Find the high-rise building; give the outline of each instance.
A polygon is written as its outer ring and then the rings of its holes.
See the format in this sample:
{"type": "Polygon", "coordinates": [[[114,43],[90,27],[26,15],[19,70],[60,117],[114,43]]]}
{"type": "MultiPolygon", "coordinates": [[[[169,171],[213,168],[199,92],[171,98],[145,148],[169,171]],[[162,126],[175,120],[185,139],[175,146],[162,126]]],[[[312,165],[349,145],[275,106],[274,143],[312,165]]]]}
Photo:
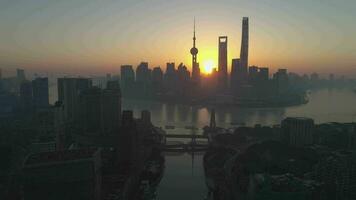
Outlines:
{"type": "Polygon", "coordinates": [[[124,95],[129,93],[132,89],[134,87],[135,79],[135,73],[132,66],[130,65],[122,65],[121,68],[121,81],[122,91],[124,95]]]}
{"type": "Polygon", "coordinates": [[[37,108],[47,108],[49,105],[49,93],[48,78],[36,78],[36,79],[32,81],[33,93],[33,97],[34,107],[37,108]]]}
{"type": "Polygon", "coordinates": [[[265,81],[269,80],[269,68],[265,67],[261,67],[263,68],[259,68],[259,72],[258,76],[260,81],[265,81]]]}
{"type": "Polygon", "coordinates": [[[218,63],[219,80],[219,84],[218,88],[223,90],[227,89],[228,79],[227,59],[227,50],[228,40],[227,36],[220,36],[218,39],[219,54],[218,63]]]}
{"type": "Polygon", "coordinates": [[[68,150],[56,152],[47,152],[30,155],[24,162],[22,172],[23,195],[25,200],[35,200],[44,199],[48,200],[69,199],[101,200],[102,172],[101,154],[100,150],[94,149],[78,149],[76,150],[68,150]]]}
{"type": "Polygon", "coordinates": [[[65,112],[63,103],[59,101],[57,101],[54,106],[54,129],[56,137],[56,150],[59,151],[63,151],[65,148],[65,125],[64,112],[65,112]]]}
{"type": "Polygon", "coordinates": [[[86,132],[84,133],[98,134],[102,134],[106,135],[110,134],[114,134],[118,131],[121,119],[121,95],[119,83],[118,81],[109,81],[106,89],[103,89],[95,87],[82,91],[80,95],[80,115],[79,119],[80,123],[80,128],[86,132]]]}
{"type": "Polygon", "coordinates": [[[187,93],[188,89],[189,86],[190,88],[190,73],[187,68],[183,63],[180,63],[177,70],[177,82],[178,80],[177,88],[177,92],[181,95],[185,95],[187,93]]]}
{"type": "Polygon", "coordinates": [[[241,75],[244,77],[244,81],[248,80],[247,79],[248,62],[249,44],[249,19],[248,17],[244,17],[242,23],[242,38],[241,45],[240,58],[240,62],[241,70],[243,74],[241,75]]]}
{"type": "Polygon", "coordinates": [[[232,59],[231,74],[230,83],[230,87],[233,92],[236,92],[237,89],[239,84],[239,76],[240,59],[232,59]]]}
{"type": "Polygon", "coordinates": [[[250,84],[255,84],[257,81],[259,73],[259,68],[256,66],[250,66],[248,69],[248,79],[250,84]]]}
{"type": "Polygon", "coordinates": [[[29,81],[23,81],[20,85],[20,98],[21,110],[25,112],[28,112],[32,110],[33,108],[33,92],[32,83],[29,81]]]}
{"type": "Polygon", "coordinates": [[[196,47],[196,43],[195,26],[195,20],[194,18],[194,23],[193,40],[193,46],[190,51],[190,52],[192,56],[192,80],[194,83],[195,84],[200,84],[200,69],[198,61],[197,63],[197,59],[198,49],[196,47]]]}
{"type": "Polygon", "coordinates": [[[79,104],[78,105],[79,99],[79,94],[83,91],[91,87],[92,83],[90,79],[86,78],[60,78],[57,80],[58,94],[58,100],[62,102],[65,110],[64,115],[66,122],[77,120],[79,104]]]}
{"type": "Polygon", "coordinates": [[[165,87],[168,92],[172,92],[176,90],[177,80],[177,72],[175,68],[175,63],[171,62],[173,63],[167,63],[166,72],[164,76],[165,87]]]}
{"type": "Polygon", "coordinates": [[[102,104],[102,124],[104,133],[111,133],[115,134],[118,130],[121,122],[121,93],[120,86],[118,81],[110,81],[107,83],[107,87],[104,91],[103,89],[102,104]]]}
{"type": "Polygon", "coordinates": [[[25,73],[24,69],[18,69],[16,70],[17,74],[17,80],[21,82],[22,81],[26,80],[25,73]]]}
{"type": "Polygon", "coordinates": [[[287,69],[278,69],[278,70],[273,76],[273,78],[275,82],[276,86],[277,94],[283,94],[287,92],[289,88],[289,79],[287,71],[287,69]]]}
{"type": "Polygon", "coordinates": [[[152,71],[152,81],[155,85],[155,83],[158,84],[162,84],[163,80],[163,72],[161,68],[159,67],[154,67],[152,71]]]}
{"type": "Polygon", "coordinates": [[[282,140],[288,144],[295,146],[298,146],[309,145],[313,143],[314,120],[309,118],[303,118],[289,117],[285,119],[284,119],[281,124],[282,132],[282,140]]]}
{"type": "Polygon", "coordinates": [[[136,71],[136,82],[143,83],[145,84],[149,82],[151,74],[150,73],[149,67],[147,62],[142,62],[137,66],[136,71]]]}

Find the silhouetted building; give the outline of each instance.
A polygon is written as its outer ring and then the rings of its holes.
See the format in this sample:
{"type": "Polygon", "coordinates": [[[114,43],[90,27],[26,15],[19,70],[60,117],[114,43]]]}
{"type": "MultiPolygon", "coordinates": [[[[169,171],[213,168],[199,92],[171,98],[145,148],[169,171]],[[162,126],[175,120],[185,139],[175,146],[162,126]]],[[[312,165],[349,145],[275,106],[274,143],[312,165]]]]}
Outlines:
{"type": "Polygon", "coordinates": [[[256,66],[250,66],[248,72],[249,81],[251,84],[255,84],[257,82],[259,74],[259,68],[256,66]]]}
{"type": "Polygon", "coordinates": [[[118,131],[121,121],[121,93],[120,86],[118,81],[108,81],[107,86],[107,87],[103,92],[102,102],[103,116],[103,128],[104,132],[109,133],[114,133],[114,134],[118,131]]]}
{"type": "Polygon", "coordinates": [[[21,82],[25,80],[26,80],[25,74],[25,70],[23,69],[18,69],[16,70],[17,74],[17,79],[20,83],[21,82]]]}
{"type": "Polygon", "coordinates": [[[147,62],[141,62],[136,69],[136,82],[146,84],[150,81],[151,78],[151,74],[149,69],[148,64],[147,62]]]}
{"type": "Polygon", "coordinates": [[[56,150],[59,151],[63,151],[65,148],[65,129],[66,127],[64,115],[65,115],[65,111],[63,103],[59,101],[57,101],[54,106],[54,129],[56,137],[56,150]]]}
{"type": "Polygon", "coordinates": [[[166,89],[168,92],[175,92],[176,88],[177,80],[177,73],[175,67],[175,63],[167,63],[166,72],[164,76],[164,80],[166,89]]]}
{"type": "Polygon", "coordinates": [[[22,172],[23,176],[23,195],[25,200],[35,200],[44,199],[48,200],[73,199],[100,200],[102,179],[101,154],[99,150],[93,149],[82,149],[78,150],[68,150],[56,152],[50,152],[33,154],[28,157],[24,163],[22,172]]]}
{"type": "Polygon", "coordinates": [[[274,77],[273,77],[276,83],[277,90],[277,94],[282,95],[280,94],[284,94],[288,91],[289,87],[289,78],[287,73],[287,69],[278,69],[278,70],[274,75],[274,77]]]}
{"type": "Polygon", "coordinates": [[[245,82],[247,79],[248,62],[249,44],[249,18],[247,17],[243,17],[242,26],[242,39],[241,43],[240,60],[241,72],[245,73],[242,75],[245,82]]]}
{"type": "Polygon", "coordinates": [[[184,63],[180,63],[177,70],[177,75],[178,85],[177,83],[178,94],[182,95],[186,95],[188,91],[188,88],[191,87],[190,84],[190,73],[185,65],[182,64],[184,63]]]}
{"type": "Polygon", "coordinates": [[[220,36],[218,40],[219,44],[219,54],[218,63],[219,81],[219,89],[224,90],[226,90],[228,85],[228,78],[227,59],[227,50],[228,40],[227,36],[220,36]]]}
{"type": "Polygon", "coordinates": [[[57,80],[58,94],[58,101],[60,101],[63,103],[65,111],[64,117],[67,122],[72,122],[78,118],[79,98],[80,93],[85,90],[91,87],[92,83],[90,79],[86,78],[60,78],[57,80]]]}
{"type": "Polygon", "coordinates": [[[259,72],[258,77],[260,81],[265,81],[269,80],[269,68],[265,67],[261,67],[263,68],[259,68],[259,72]]]}
{"type": "Polygon", "coordinates": [[[281,124],[282,132],[282,140],[288,144],[300,147],[305,145],[309,145],[313,143],[314,122],[313,119],[307,118],[295,118],[289,117],[285,119],[284,119],[281,124]]]}
{"type": "Polygon", "coordinates": [[[239,73],[240,63],[240,59],[232,59],[231,74],[230,83],[230,87],[233,92],[237,92],[236,91],[239,85],[239,73]]]}
{"type": "Polygon", "coordinates": [[[36,78],[36,79],[32,81],[33,93],[34,108],[47,108],[49,105],[49,93],[48,78],[36,78]]]}
{"type": "Polygon", "coordinates": [[[121,94],[119,84],[117,81],[109,81],[106,89],[102,89],[95,87],[82,91],[80,95],[80,128],[84,130],[86,134],[87,133],[98,134],[100,135],[105,134],[113,134],[117,132],[119,128],[121,116],[121,94]]]}
{"type": "Polygon", "coordinates": [[[32,83],[29,81],[23,81],[20,85],[20,100],[21,110],[25,112],[29,112],[33,110],[33,92],[32,83]]]}
{"type": "Polygon", "coordinates": [[[158,93],[162,92],[163,82],[163,72],[161,68],[159,67],[155,67],[154,69],[153,67],[152,74],[152,82],[153,88],[156,93],[158,93]]]}
{"type": "Polygon", "coordinates": [[[121,80],[122,92],[124,96],[129,95],[127,96],[132,96],[135,82],[135,73],[131,65],[122,65],[121,68],[121,80]]]}
{"type": "Polygon", "coordinates": [[[198,49],[196,48],[196,44],[195,27],[195,21],[194,19],[194,24],[193,41],[193,46],[190,51],[190,52],[192,56],[192,80],[194,84],[200,84],[200,69],[198,61],[197,63],[197,59],[198,49]]]}

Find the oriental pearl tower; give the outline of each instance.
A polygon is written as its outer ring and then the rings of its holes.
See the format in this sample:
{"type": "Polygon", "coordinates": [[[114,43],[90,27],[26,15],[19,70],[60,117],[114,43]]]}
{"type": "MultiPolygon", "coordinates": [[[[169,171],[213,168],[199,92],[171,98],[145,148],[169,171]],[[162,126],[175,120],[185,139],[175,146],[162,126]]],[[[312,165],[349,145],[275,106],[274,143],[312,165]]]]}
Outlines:
{"type": "Polygon", "coordinates": [[[200,82],[200,72],[199,63],[197,63],[197,59],[198,49],[196,48],[196,44],[195,27],[195,20],[194,18],[194,23],[193,40],[193,46],[190,51],[190,52],[192,55],[192,79],[194,83],[199,84],[200,82]]]}

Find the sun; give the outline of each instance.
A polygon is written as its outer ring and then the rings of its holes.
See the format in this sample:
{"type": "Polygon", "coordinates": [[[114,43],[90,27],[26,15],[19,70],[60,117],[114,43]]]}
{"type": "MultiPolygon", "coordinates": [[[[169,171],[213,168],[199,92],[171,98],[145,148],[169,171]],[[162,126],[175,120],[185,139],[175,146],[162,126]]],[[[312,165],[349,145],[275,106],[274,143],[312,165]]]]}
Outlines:
{"type": "Polygon", "coordinates": [[[213,70],[214,66],[214,61],[212,60],[205,60],[204,62],[203,60],[203,65],[202,72],[206,74],[211,74],[213,70]]]}

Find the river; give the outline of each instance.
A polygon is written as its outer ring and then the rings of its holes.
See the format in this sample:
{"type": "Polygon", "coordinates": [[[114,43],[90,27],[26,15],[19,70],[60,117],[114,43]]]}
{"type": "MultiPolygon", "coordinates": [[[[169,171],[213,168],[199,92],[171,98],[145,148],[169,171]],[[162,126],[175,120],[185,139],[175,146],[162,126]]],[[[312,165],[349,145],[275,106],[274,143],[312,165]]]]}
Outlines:
{"type": "MultiPolygon", "coordinates": [[[[242,122],[252,126],[256,124],[268,125],[279,124],[283,118],[288,116],[301,117],[309,117],[314,119],[316,123],[321,123],[334,121],[337,122],[350,122],[356,119],[356,94],[352,90],[330,89],[311,91],[308,104],[285,108],[216,108],[216,115],[217,125],[226,128],[231,127],[231,122],[242,122]]],[[[183,199],[202,200],[207,196],[207,189],[205,185],[204,171],[202,164],[202,155],[194,155],[194,159],[192,163],[192,156],[188,154],[183,154],[174,156],[166,155],[165,170],[164,176],[158,188],[158,199],[163,200],[179,200],[183,199]]],[[[133,101],[123,101],[123,108],[133,110],[136,116],[139,117],[140,110],[150,110],[153,123],[158,126],[173,125],[177,128],[173,130],[166,130],[169,132],[190,133],[191,131],[184,128],[186,126],[194,126],[201,128],[209,124],[210,117],[209,113],[210,109],[201,107],[193,107],[181,105],[173,105],[153,102],[133,101]]]]}
{"type": "MultiPolygon", "coordinates": [[[[279,124],[283,118],[288,116],[293,117],[309,117],[314,119],[316,123],[332,122],[350,122],[356,120],[356,93],[348,89],[323,89],[321,90],[311,91],[309,97],[309,102],[304,105],[296,106],[285,108],[237,108],[233,107],[227,108],[216,108],[216,117],[217,125],[226,128],[231,127],[232,122],[244,123],[247,125],[252,126],[256,124],[269,125],[279,124]]],[[[194,155],[193,161],[191,155],[185,154],[172,156],[170,155],[165,155],[166,165],[164,176],[158,188],[158,199],[165,200],[178,200],[185,199],[202,200],[207,194],[207,190],[204,180],[204,173],[202,163],[202,155],[194,155]]],[[[210,108],[180,105],[143,101],[123,100],[123,109],[133,110],[136,117],[140,117],[140,110],[150,110],[152,122],[157,126],[165,127],[167,125],[171,125],[175,126],[175,130],[167,130],[168,133],[174,132],[182,134],[183,133],[190,134],[191,130],[184,129],[185,126],[194,126],[200,128],[201,133],[201,128],[209,124],[210,116],[210,108]]]]}

